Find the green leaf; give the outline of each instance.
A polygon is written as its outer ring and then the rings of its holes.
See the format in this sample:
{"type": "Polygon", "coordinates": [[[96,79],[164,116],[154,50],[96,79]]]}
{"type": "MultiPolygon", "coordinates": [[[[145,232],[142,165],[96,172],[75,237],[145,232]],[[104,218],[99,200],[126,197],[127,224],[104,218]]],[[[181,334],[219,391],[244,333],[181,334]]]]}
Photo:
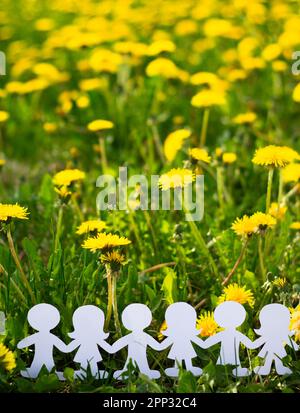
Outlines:
{"type": "Polygon", "coordinates": [[[166,275],[163,281],[162,287],[161,288],[164,294],[165,299],[168,304],[171,304],[177,301],[177,276],[174,270],[170,268],[164,268],[164,273],[165,271],[166,275]]]}

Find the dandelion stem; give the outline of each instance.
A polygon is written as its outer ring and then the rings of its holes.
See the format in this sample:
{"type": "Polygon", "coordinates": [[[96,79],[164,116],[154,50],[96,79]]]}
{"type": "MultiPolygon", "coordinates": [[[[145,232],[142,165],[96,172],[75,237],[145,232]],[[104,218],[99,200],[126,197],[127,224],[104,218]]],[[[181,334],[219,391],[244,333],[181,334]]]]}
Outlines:
{"type": "Polygon", "coordinates": [[[223,212],[224,208],[224,186],[223,175],[224,171],[223,167],[217,167],[217,188],[219,204],[222,212],[223,212]]]}
{"type": "Polygon", "coordinates": [[[278,197],[278,212],[282,201],[283,193],[283,175],[282,170],[280,167],[279,174],[279,180],[278,197]]]}
{"type": "Polygon", "coordinates": [[[165,158],[162,145],[159,134],[157,126],[155,122],[152,122],[151,127],[153,136],[153,140],[158,154],[163,164],[165,162],[165,158]]]}
{"type": "Polygon", "coordinates": [[[210,109],[208,108],[207,107],[204,111],[202,123],[200,139],[200,145],[201,147],[205,146],[207,134],[208,125],[209,119],[210,109]]]}
{"type": "Polygon", "coordinates": [[[274,168],[270,168],[268,174],[267,194],[266,201],[266,213],[268,213],[270,206],[271,201],[272,187],[273,178],[274,172],[274,168]]]}
{"type": "Polygon", "coordinates": [[[119,275],[119,273],[118,271],[114,271],[113,273],[112,271],[112,302],[114,318],[114,322],[117,334],[120,338],[122,335],[121,326],[120,324],[118,311],[117,300],[117,279],[119,275]]]}
{"type": "Polygon", "coordinates": [[[108,171],[107,170],[108,165],[106,153],[105,140],[106,139],[102,136],[99,136],[99,143],[101,155],[101,159],[100,159],[102,166],[103,173],[104,172],[108,171]]]}
{"type": "Polygon", "coordinates": [[[300,184],[297,183],[283,198],[283,204],[285,204],[288,199],[292,196],[296,194],[300,189],[300,184]]]}
{"type": "Polygon", "coordinates": [[[258,249],[259,261],[260,269],[262,277],[262,278],[265,282],[266,276],[266,272],[264,264],[264,257],[262,245],[262,238],[263,237],[259,236],[258,243],[258,249]]]}
{"type": "Polygon", "coordinates": [[[56,233],[54,247],[55,253],[57,252],[59,244],[60,239],[61,231],[63,216],[63,207],[61,204],[58,215],[56,230],[56,233]]]}
{"type": "Polygon", "coordinates": [[[244,243],[241,250],[240,254],[232,269],[222,283],[223,286],[227,284],[230,280],[234,274],[241,262],[243,258],[248,245],[249,239],[247,239],[244,243]]]}
{"type": "Polygon", "coordinates": [[[111,268],[109,264],[108,264],[105,266],[106,270],[107,279],[108,289],[108,299],[106,317],[105,326],[106,332],[109,328],[109,326],[112,314],[112,304],[113,300],[112,298],[113,294],[112,279],[112,272],[111,268]]]}
{"type": "Polygon", "coordinates": [[[10,226],[9,226],[7,231],[7,235],[8,243],[10,251],[20,275],[23,282],[30,296],[33,303],[35,303],[36,302],[35,297],[29,282],[26,275],[25,274],[15,248],[13,238],[12,238],[10,226]]]}

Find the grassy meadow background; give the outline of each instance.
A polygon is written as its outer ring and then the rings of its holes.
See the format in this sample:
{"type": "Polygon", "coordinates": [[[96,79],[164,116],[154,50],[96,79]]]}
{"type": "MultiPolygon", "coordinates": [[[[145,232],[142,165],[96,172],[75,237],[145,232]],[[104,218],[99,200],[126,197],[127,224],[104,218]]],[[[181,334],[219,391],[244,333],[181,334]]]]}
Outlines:
{"type": "MultiPolygon", "coordinates": [[[[16,367],[8,369],[0,352],[0,389],[4,392],[170,392],[298,392],[300,388],[300,356],[289,349],[284,363],[293,370],[293,375],[280,377],[274,372],[265,378],[254,375],[241,379],[234,378],[228,368],[215,365],[219,349],[218,345],[206,351],[197,348],[198,358],[193,361],[205,371],[199,379],[182,370],[178,379],[163,377],[153,382],[133,371],[127,383],[113,381],[111,372],[122,367],[125,353],[111,356],[103,352],[104,362],[111,375],[101,382],[89,377],[84,382],[74,381],[72,355],[54,353],[58,370],[65,371],[66,382],[59,382],[55,374],[43,371],[36,381],[20,378],[19,370],[31,364],[33,350],[17,350],[17,342],[33,332],[26,320],[28,310],[36,303],[46,302],[58,307],[62,321],[54,331],[64,342],[69,342],[73,311],[83,304],[94,304],[107,311],[107,270],[113,270],[117,286],[116,296],[119,316],[128,303],[138,302],[147,304],[153,313],[153,322],[147,330],[153,337],[158,338],[167,305],[176,301],[185,301],[196,307],[202,328],[210,335],[216,331],[212,313],[221,297],[242,302],[249,315],[240,330],[252,339],[256,338],[253,328],[259,327],[258,313],[265,304],[279,302],[293,309],[294,327],[300,340],[300,284],[299,280],[300,234],[299,162],[292,160],[293,168],[285,173],[275,163],[270,205],[279,201],[280,205],[274,205],[272,214],[277,224],[238,233],[231,228],[236,219],[259,211],[269,213],[266,206],[268,167],[251,162],[256,150],[271,145],[288,147],[300,152],[300,92],[299,77],[292,74],[292,53],[300,48],[300,28],[299,1],[189,0],[131,0],[77,1],[0,0],[0,48],[7,56],[7,75],[0,77],[0,200],[2,204],[17,204],[28,209],[28,220],[14,219],[8,223],[0,218],[0,310],[6,314],[6,331],[0,338],[16,359],[16,367]],[[120,166],[127,166],[129,174],[162,175],[176,167],[205,175],[205,210],[202,222],[187,222],[182,211],[144,211],[129,207],[127,211],[96,211],[97,177],[106,172],[118,176],[120,166]],[[127,237],[132,243],[113,250],[125,256],[112,262],[81,246],[89,234],[76,234],[80,225],[91,218],[105,221],[105,232],[127,237]],[[77,169],[85,173],[84,178],[67,185],[55,185],[54,174],[67,169],[77,169]],[[28,284],[24,281],[6,236],[9,225],[17,255],[28,284]],[[112,129],[93,128],[90,123],[96,120],[107,120],[113,123],[112,129]],[[196,155],[192,156],[191,148],[206,149],[196,155]]],[[[165,353],[149,352],[150,367],[162,369],[169,365],[165,353]]],[[[259,365],[258,352],[241,348],[241,359],[244,366],[259,365]]],[[[119,337],[113,314],[109,326],[111,344],[119,337]]]]}

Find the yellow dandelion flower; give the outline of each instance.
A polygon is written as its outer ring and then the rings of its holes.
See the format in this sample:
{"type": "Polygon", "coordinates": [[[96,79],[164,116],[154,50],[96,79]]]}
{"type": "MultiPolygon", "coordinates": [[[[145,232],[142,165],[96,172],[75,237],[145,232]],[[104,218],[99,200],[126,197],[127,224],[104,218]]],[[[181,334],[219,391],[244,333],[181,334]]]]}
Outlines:
{"type": "Polygon", "coordinates": [[[224,93],[219,91],[211,90],[203,90],[193,96],[191,102],[192,106],[199,108],[202,107],[209,107],[214,106],[225,105],[226,103],[226,99],[224,93]]]}
{"type": "Polygon", "coordinates": [[[208,154],[208,153],[205,149],[195,148],[191,148],[193,149],[189,149],[189,154],[193,159],[207,163],[209,163],[211,162],[211,158],[208,154]]]}
{"type": "Polygon", "coordinates": [[[235,153],[231,152],[224,152],[222,155],[222,160],[224,164],[231,164],[235,162],[236,162],[237,158],[237,155],[235,153]]]}
{"type": "Polygon", "coordinates": [[[54,185],[59,186],[68,186],[72,184],[73,182],[80,181],[84,179],[85,179],[85,174],[83,171],[76,169],[66,169],[64,170],[59,172],[53,177],[53,181],[54,185]]]}
{"type": "Polygon", "coordinates": [[[219,80],[218,76],[213,73],[207,72],[198,72],[191,76],[190,81],[191,84],[199,86],[200,85],[206,84],[210,86],[211,86],[217,83],[219,80]]]}
{"type": "Polygon", "coordinates": [[[165,337],[163,333],[167,328],[167,324],[165,320],[164,320],[160,327],[160,329],[157,335],[158,340],[161,341],[162,341],[165,337]]]}
{"type": "Polygon", "coordinates": [[[0,159],[0,167],[4,166],[6,164],[6,160],[2,159],[0,159]]]}
{"type": "Polygon", "coordinates": [[[176,48],[175,44],[172,41],[168,40],[158,40],[149,45],[148,50],[148,55],[150,56],[154,56],[159,54],[163,52],[174,52],[176,48]]]}
{"type": "Polygon", "coordinates": [[[285,167],[282,171],[283,177],[283,181],[286,183],[294,182],[298,182],[300,179],[300,163],[291,163],[285,167]]]}
{"type": "Polygon", "coordinates": [[[5,111],[0,111],[0,123],[2,123],[6,122],[9,118],[9,113],[5,111]]]}
{"type": "Polygon", "coordinates": [[[279,277],[277,278],[273,281],[273,285],[278,286],[276,287],[283,288],[287,283],[287,281],[285,277],[279,277]]]}
{"type": "Polygon", "coordinates": [[[173,168],[168,172],[160,176],[159,181],[159,185],[162,190],[167,190],[171,188],[182,188],[193,182],[195,179],[195,177],[192,171],[187,169],[181,168],[173,168]]]}
{"type": "Polygon", "coordinates": [[[46,122],[43,124],[43,128],[45,132],[50,133],[54,133],[57,129],[57,124],[53,122],[46,122]]]}
{"type": "Polygon", "coordinates": [[[288,207],[282,204],[279,207],[278,204],[279,203],[273,202],[270,207],[268,213],[276,219],[278,220],[282,220],[283,219],[285,215],[288,207]]]}
{"type": "Polygon", "coordinates": [[[293,331],[294,331],[296,341],[300,341],[300,303],[296,308],[292,309],[290,309],[291,313],[290,330],[293,331]]]}
{"type": "Polygon", "coordinates": [[[290,229],[300,230],[300,222],[298,221],[296,222],[295,222],[290,225],[290,229]]]}
{"type": "Polygon", "coordinates": [[[83,222],[77,229],[76,234],[80,235],[95,231],[101,231],[106,228],[106,224],[104,221],[98,220],[90,220],[83,222]]]}
{"type": "Polygon", "coordinates": [[[263,148],[257,149],[252,160],[254,164],[273,167],[284,167],[295,160],[295,159],[299,159],[299,154],[291,148],[284,146],[280,146],[270,145],[263,148]]]}
{"type": "Polygon", "coordinates": [[[187,129],[179,129],[169,134],[164,142],[163,148],[165,156],[166,156],[167,160],[171,162],[175,157],[177,153],[182,147],[185,140],[191,136],[191,132],[187,129]]]}
{"type": "Polygon", "coordinates": [[[214,319],[214,316],[212,312],[206,311],[204,313],[200,315],[197,321],[197,329],[201,330],[200,335],[203,337],[208,337],[214,335],[219,330],[218,325],[214,319]]]}
{"type": "Polygon", "coordinates": [[[14,218],[24,220],[28,219],[29,212],[27,212],[27,208],[22,207],[17,204],[11,205],[13,204],[0,204],[0,221],[7,221],[14,218]]]}
{"type": "Polygon", "coordinates": [[[295,87],[293,91],[292,97],[295,102],[300,102],[300,83],[298,83],[295,87]]]}
{"type": "Polygon", "coordinates": [[[62,186],[58,188],[56,187],[54,188],[55,192],[59,195],[60,198],[65,199],[71,196],[72,194],[68,189],[68,187],[66,186],[62,186]]]}
{"type": "Polygon", "coordinates": [[[179,77],[180,69],[176,66],[174,62],[169,59],[168,59],[160,57],[150,62],[146,68],[146,73],[148,77],[161,76],[167,78],[177,78],[179,77]]]}
{"type": "Polygon", "coordinates": [[[223,293],[218,299],[218,304],[225,301],[233,301],[237,302],[241,304],[248,304],[252,307],[254,305],[255,301],[253,295],[253,293],[244,286],[240,286],[236,283],[233,283],[224,288],[223,293]]]}
{"type": "Polygon", "coordinates": [[[256,120],[257,116],[254,112],[247,112],[238,115],[233,118],[233,121],[234,123],[239,125],[244,124],[250,124],[254,122],[256,120]]]}
{"type": "Polygon", "coordinates": [[[124,255],[116,251],[112,251],[105,254],[102,254],[100,258],[102,263],[106,264],[106,263],[114,265],[122,265],[125,263],[126,259],[124,255]]]}
{"type": "Polygon", "coordinates": [[[250,216],[251,222],[252,220],[255,226],[256,226],[258,230],[264,231],[275,226],[276,224],[276,219],[272,216],[269,214],[264,213],[260,212],[257,212],[250,216]]]}
{"type": "Polygon", "coordinates": [[[131,243],[131,241],[125,237],[121,237],[117,235],[109,233],[100,233],[95,237],[90,237],[86,240],[84,242],[82,245],[83,248],[91,250],[92,252],[96,252],[97,250],[110,249],[114,247],[122,246],[127,245],[131,243]]]}
{"type": "Polygon", "coordinates": [[[245,215],[241,218],[237,218],[234,222],[231,227],[238,236],[247,237],[251,236],[251,235],[257,231],[257,225],[249,216],[245,215]]]}
{"type": "Polygon", "coordinates": [[[10,372],[11,371],[16,367],[16,364],[15,357],[12,351],[9,350],[4,344],[0,343],[0,367],[1,367],[5,370],[10,372]]]}
{"type": "Polygon", "coordinates": [[[93,132],[104,130],[112,129],[114,126],[114,125],[111,121],[99,119],[98,119],[91,122],[87,125],[88,130],[89,130],[93,132]]]}

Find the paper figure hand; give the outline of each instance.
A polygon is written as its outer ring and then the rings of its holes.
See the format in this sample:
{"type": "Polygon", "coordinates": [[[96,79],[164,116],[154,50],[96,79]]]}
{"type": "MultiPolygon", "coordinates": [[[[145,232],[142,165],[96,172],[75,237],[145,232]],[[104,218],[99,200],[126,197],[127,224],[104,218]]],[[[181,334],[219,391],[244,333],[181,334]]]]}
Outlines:
{"type": "Polygon", "coordinates": [[[247,339],[248,340],[243,340],[243,344],[249,349],[252,350],[262,346],[264,343],[264,339],[263,341],[262,337],[261,337],[252,342],[251,340],[246,337],[247,339]]]}
{"type": "Polygon", "coordinates": [[[169,339],[171,338],[167,338],[162,341],[162,342],[158,344],[158,346],[157,350],[160,351],[164,350],[171,346],[173,344],[171,340],[169,339]]]}
{"type": "Polygon", "coordinates": [[[123,348],[127,346],[128,346],[128,340],[127,336],[123,337],[122,337],[114,343],[111,347],[111,354],[115,353],[119,351],[123,348]]]}
{"type": "Polygon", "coordinates": [[[74,340],[67,345],[65,345],[65,350],[62,352],[69,353],[73,351],[80,346],[80,343],[76,340],[74,340]]]}
{"type": "Polygon", "coordinates": [[[162,343],[161,343],[157,341],[152,337],[149,335],[147,338],[147,344],[153,349],[159,351],[163,350],[165,348],[162,348],[162,343]]]}
{"type": "Polygon", "coordinates": [[[104,341],[102,341],[98,343],[102,349],[103,348],[107,353],[111,354],[115,353],[115,351],[113,347],[113,345],[108,344],[108,343],[103,340],[104,341]]]}
{"type": "Polygon", "coordinates": [[[35,338],[36,334],[34,334],[32,335],[27,337],[23,339],[17,344],[17,348],[20,349],[27,348],[25,347],[30,347],[31,345],[35,344],[35,338]]]}

